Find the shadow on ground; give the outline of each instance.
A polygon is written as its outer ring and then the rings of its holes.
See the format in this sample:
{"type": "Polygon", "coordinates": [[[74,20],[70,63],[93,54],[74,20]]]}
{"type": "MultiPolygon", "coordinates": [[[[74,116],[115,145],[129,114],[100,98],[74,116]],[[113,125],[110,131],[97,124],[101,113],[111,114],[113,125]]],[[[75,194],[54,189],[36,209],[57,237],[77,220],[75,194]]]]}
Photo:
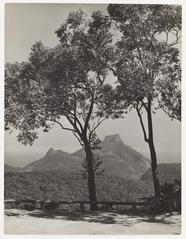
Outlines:
{"type": "Polygon", "coordinates": [[[5,212],[5,215],[8,216],[20,216],[20,214],[19,213],[11,212],[5,212]]]}
{"type": "MultiPolygon", "coordinates": [[[[59,220],[80,221],[82,221],[92,223],[113,224],[121,225],[126,226],[131,226],[138,223],[142,222],[157,223],[173,225],[177,223],[178,218],[177,220],[176,218],[172,219],[172,213],[168,213],[160,215],[146,215],[148,214],[133,215],[121,214],[117,212],[108,211],[108,212],[104,211],[90,212],[91,211],[85,212],[75,211],[63,210],[59,210],[50,212],[46,211],[41,211],[37,210],[35,211],[27,212],[26,214],[32,217],[41,218],[45,218],[59,220]]],[[[18,213],[12,213],[14,214],[4,212],[8,216],[20,216],[18,213]]]]}

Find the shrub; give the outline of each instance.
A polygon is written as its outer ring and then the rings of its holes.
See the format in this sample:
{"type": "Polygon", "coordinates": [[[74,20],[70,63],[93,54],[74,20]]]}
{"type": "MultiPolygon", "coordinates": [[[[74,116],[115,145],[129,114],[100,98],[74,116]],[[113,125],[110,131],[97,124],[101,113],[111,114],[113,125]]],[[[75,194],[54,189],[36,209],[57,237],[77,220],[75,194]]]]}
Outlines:
{"type": "Polygon", "coordinates": [[[32,203],[28,202],[23,202],[25,203],[20,203],[19,206],[20,209],[22,209],[30,211],[34,210],[34,205],[32,203]]]}
{"type": "Polygon", "coordinates": [[[43,205],[43,209],[49,211],[56,210],[58,208],[58,204],[54,202],[48,202],[43,205]]]}

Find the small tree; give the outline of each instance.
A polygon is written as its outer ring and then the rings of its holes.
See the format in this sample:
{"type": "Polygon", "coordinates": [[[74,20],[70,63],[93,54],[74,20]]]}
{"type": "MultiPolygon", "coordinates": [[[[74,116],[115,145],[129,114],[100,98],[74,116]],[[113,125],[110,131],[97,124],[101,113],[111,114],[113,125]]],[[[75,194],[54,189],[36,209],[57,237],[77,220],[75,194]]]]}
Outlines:
{"type": "Polygon", "coordinates": [[[7,64],[5,71],[5,124],[6,130],[12,127],[19,130],[18,140],[24,144],[32,144],[38,136],[37,130],[41,128],[44,132],[48,132],[54,124],[58,124],[62,129],[72,132],[79,142],[85,151],[88,171],[88,185],[90,206],[91,210],[96,210],[96,190],[93,163],[92,142],[96,130],[102,122],[111,115],[118,115],[122,112],[116,110],[116,105],[114,96],[115,92],[113,88],[105,82],[107,77],[107,70],[102,61],[107,62],[112,58],[112,48],[110,44],[112,40],[112,35],[108,32],[109,28],[108,17],[103,16],[100,12],[93,13],[91,18],[87,18],[81,10],[74,13],[70,13],[65,23],[55,32],[60,39],[60,44],[53,48],[45,48],[41,42],[34,43],[30,55],[27,61],[20,64],[7,64]],[[64,117],[68,120],[69,126],[64,126],[64,117]]]}
{"type": "Polygon", "coordinates": [[[158,175],[156,153],[154,144],[153,129],[152,115],[157,108],[161,108],[172,118],[176,118],[181,120],[181,105],[180,80],[180,72],[179,51],[176,46],[179,42],[179,38],[181,27],[181,7],[170,5],[118,5],[112,4],[108,6],[108,11],[117,30],[121,32],[121,39],[116,44],[117,49],[115,62],[109,68],[118,79],[119,84],[118,91],[119,96],[124,100],[126,106],[130,109],[134,108],[137,112],[140,121],[144,136],[144,140],[148,144],[150,152],[153,178],[155,195],[157,202],[160,197],[160,187],[158,175]],[[146,112],[148,133],[147,132],[142,114],[144,111],[146,112]]]}
{"type": "MultiPolygon", "coordinates": [[[[101,142],[101,141],[97,136],[95,132],[92,136],[92,144],[91,142],[93,154],[92,160],[93,164],[93,169],[96,176],[99,176],[103,174],[105,170],[104,171],[103,162],[100,158],[101,142]]],[[[84,179],[87,179],[88,171],[88,167],[86,158],[84,158],[81,164],[82,168],[83,168],[82,173],[84,179]]]]}

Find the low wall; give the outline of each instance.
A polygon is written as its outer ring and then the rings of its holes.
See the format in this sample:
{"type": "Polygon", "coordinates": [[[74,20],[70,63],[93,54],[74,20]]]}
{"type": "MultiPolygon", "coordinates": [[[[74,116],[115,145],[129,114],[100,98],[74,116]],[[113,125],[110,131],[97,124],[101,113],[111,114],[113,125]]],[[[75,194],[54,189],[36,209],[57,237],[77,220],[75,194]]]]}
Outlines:
{"type": "MultiPolygon", "coordinates": [[[[90,202],[88,201],[59,201],[57,202],[51,201],[27,200],[16,200],[12,199],[10,200],[6,200],[4,201],[5,207],[5,209],[17,208],[22,209],[34,210],[35,209],[49,210],[58,209],[64,209],[69,208],[84,210],[89,209],[89,206],[90,202]]],[[[105,201],[100,201],[95,203],[101,208],[104,209],[108,209],[112,208],[119,209],[126,207],[132,207],[134,208],[147,205],[147,203],[143,202],[121,202],[109,201],[111,202],[105,201]]]]}

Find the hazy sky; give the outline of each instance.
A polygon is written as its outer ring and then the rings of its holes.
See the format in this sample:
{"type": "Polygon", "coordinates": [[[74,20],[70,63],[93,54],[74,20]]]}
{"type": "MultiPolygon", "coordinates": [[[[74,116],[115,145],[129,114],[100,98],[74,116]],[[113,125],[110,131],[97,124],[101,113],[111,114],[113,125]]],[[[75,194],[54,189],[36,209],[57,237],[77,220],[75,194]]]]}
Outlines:
{"type": "MultiPolygon", "coordinates": [[[[31,47],[34,42],[40,40],[47,46],[53,46],[58,43],[58,39],[54,33],[60,26],[62,22],[64,22],[70,11],[81,9],[90,15],[95,10],[100,10],[106,12],[107,5],[63,4],[6,4],[5,21],[5,35],[6,39],[5,60],[7,62],[23,61],[27,59],[31,47]]],[[[74,136],[69,132],[62,130],[56,125],[49,133],[45,133],[41,132],[38,140],[36,140],[33,146],[24,146],[17,142],[15,131],[10,136],[6,131],[5,136],[5,162],[15,166],[23,166],[32,161],[38,159],[43,156],[50,147],[54,147],[56,149],[61,149],[67,152],[73,152],[79,148],[79,144],[74,136]]],[[[180,128],[181,126],[179,121],[172,121],[162,111],[157,111],[156,115],[153,115],[154,127],[154,136],[158,159],[158,163],[167,162],[180,162],[180,128]]],[[[96,131],[102,140],[107,135],[119,133],[123,141],[149,158],[149,152],[147,144],[143,141],[143,137],[141,127],[139,121],[135,112],[132,112],[127,115],[125,119],[113,120],[108,120],[96,131]]]]}

